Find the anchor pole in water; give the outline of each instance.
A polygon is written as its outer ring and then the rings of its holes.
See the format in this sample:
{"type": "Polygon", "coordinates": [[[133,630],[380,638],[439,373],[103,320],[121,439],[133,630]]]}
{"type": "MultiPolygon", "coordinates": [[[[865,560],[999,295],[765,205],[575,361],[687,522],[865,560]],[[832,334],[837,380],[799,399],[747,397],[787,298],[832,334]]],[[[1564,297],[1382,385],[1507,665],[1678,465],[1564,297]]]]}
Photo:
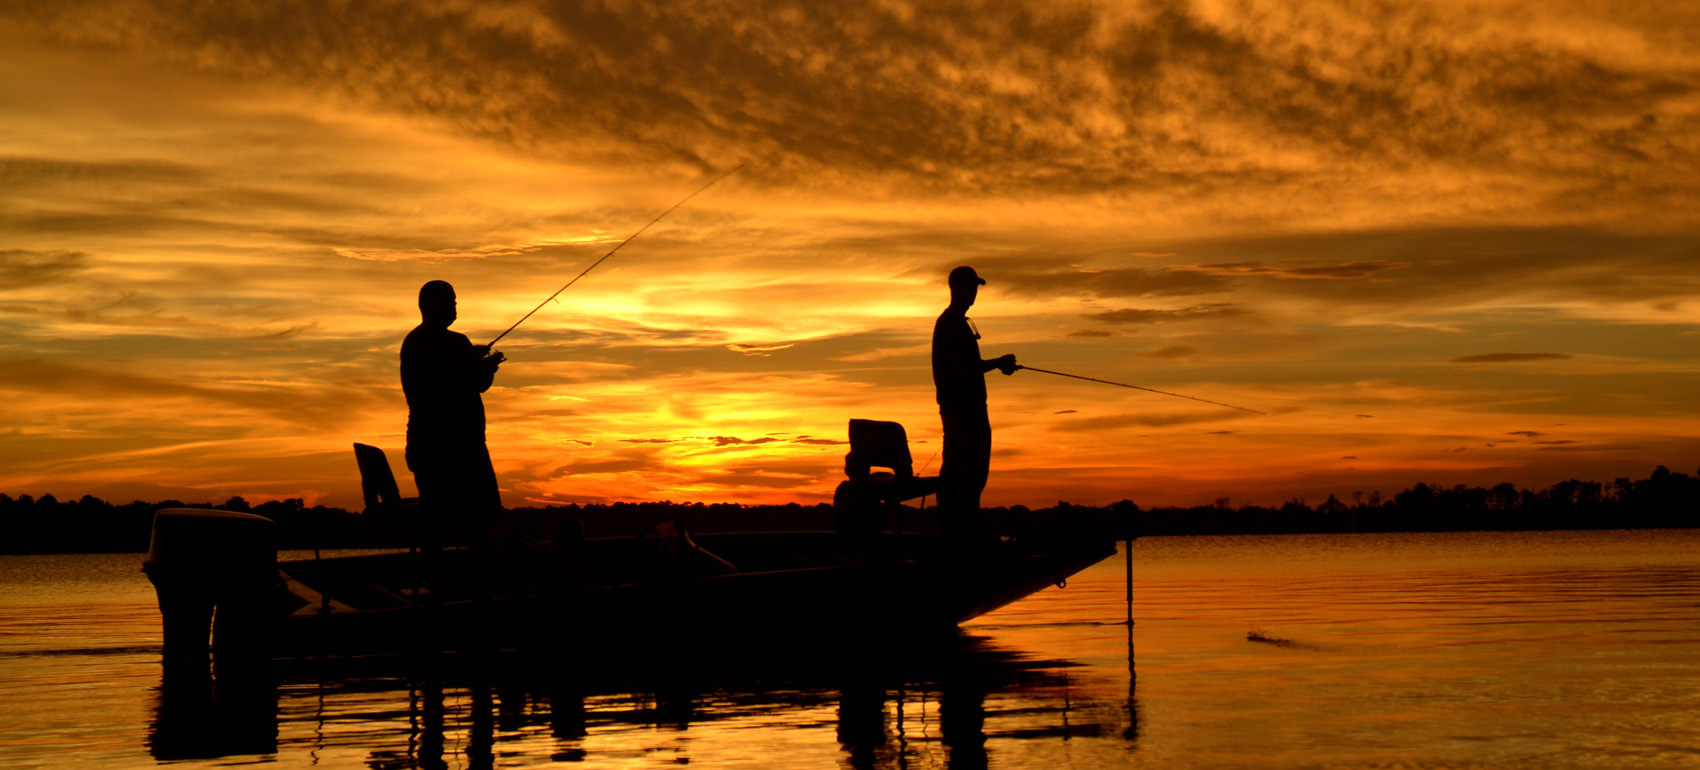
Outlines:
{"type": "Polygon", "coordinates": [[[1130,627],[1134,624],[1133,607],[1133,555],[1131,549],[1133,540],[1130,532],[1124,542],[1125,558],[1125,596],[1127,616],[1126,623],[1130,627]]]}
{"type": "Polygon", "coordinates": [[[1215,401],[1152,388],[1105,380],[1097,378],[1037,368],[1018,364],[1013,369],[1020,370],[1026,370],[1121,387],[1139,390],[1186,399],[1261,415],[1267,414],[1256,410],[1215,401]]]}

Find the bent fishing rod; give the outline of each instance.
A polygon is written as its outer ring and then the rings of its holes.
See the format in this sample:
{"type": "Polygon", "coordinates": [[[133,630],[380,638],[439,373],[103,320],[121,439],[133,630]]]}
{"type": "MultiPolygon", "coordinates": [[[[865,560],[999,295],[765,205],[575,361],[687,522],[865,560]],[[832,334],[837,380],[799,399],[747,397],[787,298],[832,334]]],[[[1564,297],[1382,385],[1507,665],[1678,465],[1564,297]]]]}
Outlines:
{"type": "Polygon", "coordinates": [[[534,308],[493,340],[486,347],[491,348],[526,320],[587,274],[669,214],[718,182],[743,168],[743,163],[716,176],[660,214],[614,247],[534,308]]]}
{"type": "Polygon", "coordinates": [[[1215,401],[1151,388],[1078,375],[1048,370],[1016,364],[1014,370],[1026,370],[1100,383],[1176,397],[1229,408],[1261,415],[1266,415],[1266,413],[1256,410],[1215,401]]]}

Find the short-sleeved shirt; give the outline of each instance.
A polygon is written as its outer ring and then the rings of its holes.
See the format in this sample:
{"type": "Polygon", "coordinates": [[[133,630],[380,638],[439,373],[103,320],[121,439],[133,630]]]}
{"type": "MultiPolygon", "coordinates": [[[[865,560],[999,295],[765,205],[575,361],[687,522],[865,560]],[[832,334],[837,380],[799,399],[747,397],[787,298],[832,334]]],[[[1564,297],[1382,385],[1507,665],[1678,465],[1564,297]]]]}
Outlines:
{"type": "Polygon", "coordinates": [[[985,410],[987,395],[978,342],[978,335],[972,328],[964,312],[947,308],[935,324],[932,341],[932,368],[938,403],[942,411],[985,410]]]}

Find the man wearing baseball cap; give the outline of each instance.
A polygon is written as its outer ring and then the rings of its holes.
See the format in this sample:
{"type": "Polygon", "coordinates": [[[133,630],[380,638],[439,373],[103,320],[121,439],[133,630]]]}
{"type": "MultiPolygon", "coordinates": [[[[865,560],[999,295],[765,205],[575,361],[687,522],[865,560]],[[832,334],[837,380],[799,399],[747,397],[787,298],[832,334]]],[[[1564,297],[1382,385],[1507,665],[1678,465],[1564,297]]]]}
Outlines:
{"type": "Polygon", "coordinates": [[[989,475],[991,439],[984,374],[995,369],[1011,375],[1017,368],[1014,354],[987,360],[980,357],[978,332],[965,313],[975,302],[979,287],[987,283],[969,266],[959,266],[949,273],[950,303],[935,324],[932,342],[932,368],[944,434],[943,458],[937,495],[945,535],[951,540],[964,541],[978,537],[980,499],[989,475]]]}

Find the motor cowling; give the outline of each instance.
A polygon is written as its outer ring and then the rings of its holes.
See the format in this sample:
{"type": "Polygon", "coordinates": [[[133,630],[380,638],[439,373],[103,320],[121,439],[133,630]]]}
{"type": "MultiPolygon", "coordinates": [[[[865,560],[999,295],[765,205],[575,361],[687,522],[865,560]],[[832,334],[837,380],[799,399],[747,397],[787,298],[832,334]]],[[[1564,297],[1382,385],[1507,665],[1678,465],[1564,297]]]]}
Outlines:
{"type": "Polygon", "coordinates": [[[157,591],[164,627],[164,653],[167,662],[206,662],[209,647],[219,661],[259,660],[269,654],[267,643],[275,616],[277,570],[275,524],[271,519],[251,514],[216,510],[168,508],[155,513],[149,551],[142,568],[157,591]]]}

